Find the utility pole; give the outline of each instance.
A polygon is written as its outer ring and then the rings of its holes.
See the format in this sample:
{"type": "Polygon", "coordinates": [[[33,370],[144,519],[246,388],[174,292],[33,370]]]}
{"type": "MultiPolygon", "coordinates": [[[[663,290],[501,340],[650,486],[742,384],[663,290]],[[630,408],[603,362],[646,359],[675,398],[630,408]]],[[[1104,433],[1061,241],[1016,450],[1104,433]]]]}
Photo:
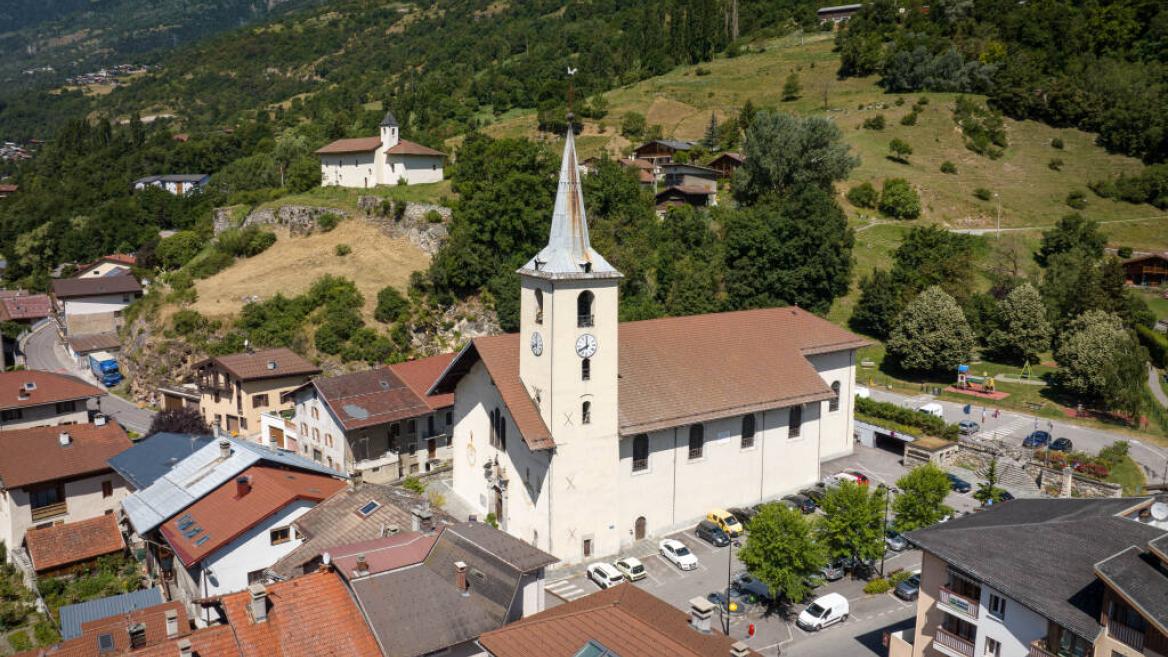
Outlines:
{"type": "Polygon", "coordinates": [[[1000,224],[1001,216],[1001,206],[1000,195],[998,192],[994,192],[994,196],[996,200],[996,238],[1000,241],[1001,233],[1001,228],[1000,224]]]}

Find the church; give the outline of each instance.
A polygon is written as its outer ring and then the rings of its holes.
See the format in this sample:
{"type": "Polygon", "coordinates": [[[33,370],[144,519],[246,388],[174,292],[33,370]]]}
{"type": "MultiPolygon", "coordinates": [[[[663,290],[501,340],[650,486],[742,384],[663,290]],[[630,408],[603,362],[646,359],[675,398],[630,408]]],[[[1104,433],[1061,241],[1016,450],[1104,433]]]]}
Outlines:
{"type": "Polygon", "coordinates": [[[591,247],[573,135],[566,137],[548,244],[517,272],[521,280],[520,332],[474,339],[455,357],[430,393],[455,393],[452,447],[455,493],[471,508],[509,533],[571,564],[616,553],[638,541],[692,525],[713,508],[749,505],[778,498],[820,480],[820,463],[852,451],[856,351],[868,341],[795,306],[620,323],[618,317],[620,273],[591,247]]]}
{"type": "Polygon", "coordinates": [[[392,112],[387,112],[379,127],[379,136],[337,140],[315,151],[321,162],[321,186],[337,186],[357,188],[368,188],[380,185],[413,184],[439,182],[443,179],[445,154],[417,143],[400,139],[400,127],[392,112]]]}

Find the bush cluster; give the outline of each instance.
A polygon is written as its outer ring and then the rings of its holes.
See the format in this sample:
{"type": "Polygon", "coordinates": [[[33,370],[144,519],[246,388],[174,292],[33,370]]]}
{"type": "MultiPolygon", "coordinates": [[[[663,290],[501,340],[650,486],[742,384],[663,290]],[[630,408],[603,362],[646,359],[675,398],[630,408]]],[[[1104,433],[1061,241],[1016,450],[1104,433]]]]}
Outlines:
{"type": "Polygon", "coordinates": [[[856,398],[856,413],[866,415],[872,418],[890,421],[894,423],[917,429],[934,436],[949,440],[956,440],[958,436],[958,427],[954,424],[948,424],[941,418],[914,410],[901,407],[892,403],[876,401],[868,398],[856,398]]]}
{"type": "Polygon", "coordinates": [[[1004,122],[1000,114],[965,96],[959,96],[956,101],[953,116],[955,122],[961,127],[966,147],[973,152],[995,159],[1000,158],[1008,145],[1004,122]]]}
{"type": "Polygon", "coordinates": [[[880,131],[884,129],[886,125],[885,117],[881,114],[878,114],[874,116],[864,120],[862,125],[863,129],[880,131]]]}

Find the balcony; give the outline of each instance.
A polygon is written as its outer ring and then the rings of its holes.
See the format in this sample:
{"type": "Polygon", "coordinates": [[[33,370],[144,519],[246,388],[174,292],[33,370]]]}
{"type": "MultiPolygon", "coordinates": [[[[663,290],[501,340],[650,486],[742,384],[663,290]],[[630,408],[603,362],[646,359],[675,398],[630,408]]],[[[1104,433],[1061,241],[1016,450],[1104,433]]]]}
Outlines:
{"type": "Polygon", "coordinates": [[[31,518],[33,522],[36,522],[57,516],[64,515],[68,513],[67,502],[63,501],[58,503],[35,508],[31,510],[31,518]]]}
{"type": "Polygon", "coordinates": [[[959,594],[945,587],[940,587],[937,601],[939,605],[943,605],[945,610],[953,612],[958,616],[976,622],[979,615],[979,603],[974,599],[959,594]]]}
{"type": "Polygon", "coordinates": [[[955,657],[973,657],[974,653],[974,644],[975,643],[938,626],[933,643],[935,647],[940,648],[940,651],[955,657]]]}
{"type": "Polygon", "coordinates": [[[1142,651],[1144,647],[1145,637],[1145,632],[1114,620],[1109,620],[1107,627],[1107,632],[1109,636],[1122,643],[1138,651],[1142,651]]]}
{"type": "Polygon", "coordinates": [[[1039,639],[1032,642],[1029,646],[1029,657],[1058,657],[1056,653],[1047,649],[1047,644],[1045,639],[1039,639]]]}

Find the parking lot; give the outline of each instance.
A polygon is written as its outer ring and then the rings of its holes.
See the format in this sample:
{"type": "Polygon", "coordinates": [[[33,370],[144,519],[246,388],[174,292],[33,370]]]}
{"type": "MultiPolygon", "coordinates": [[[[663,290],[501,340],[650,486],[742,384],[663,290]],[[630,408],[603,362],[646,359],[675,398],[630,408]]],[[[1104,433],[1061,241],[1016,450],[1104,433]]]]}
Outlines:
{"type": "MultiPolygon", "coordinates": [[[[848,620],[811,634],[797,627],[794,620],[805,605],[799,604],[781,611],[760,605],[750,607],[730,620],[730,634],[768,657],[780,654],[800,657],[871,656],[886,654],[882,644],[883,633],[913,626],[916,602],[904,602],[891,594],[868,595],[863,592],[864,581],[846,578],[820,586],[811,596],[816,597],[836,591],[849,600],[850,611],[848,620]],[[755,636],[748,639],[748,627],[755,625],[755,636]]],[[[644,565],[648,576],[639,582],[621,584],[641,587],[680,609],[688,611],[690,599],[726,590],[728,574],[732,577],[745,569],[737,559],[737,549],[715,547],[696,537],[692,528],[668,536],[683,542],[699,559],[697,570],[682,571],[657,553],[657,541],[643,544],[626,556],[636,556],[644,565]]],[[[873,485],[884,483],[890,486],[907,471],[893,452],[858,447],[853,455],[824,464],[823,471],[825,475],[847,470],[858,470],[868,476],[873,485]]],[[[550,577],[546,585],[549,607],[599,591],[597,585],[588,580],[581,567],[578,571],[550,577]]],[[[898,553],[886,552],[885,573],[919,568],[921,556],[915,549],[898,553]]],[[[946,502],[959,512],[970,512],[978,504],[969,494],[951,493],[946,502]]]]}

